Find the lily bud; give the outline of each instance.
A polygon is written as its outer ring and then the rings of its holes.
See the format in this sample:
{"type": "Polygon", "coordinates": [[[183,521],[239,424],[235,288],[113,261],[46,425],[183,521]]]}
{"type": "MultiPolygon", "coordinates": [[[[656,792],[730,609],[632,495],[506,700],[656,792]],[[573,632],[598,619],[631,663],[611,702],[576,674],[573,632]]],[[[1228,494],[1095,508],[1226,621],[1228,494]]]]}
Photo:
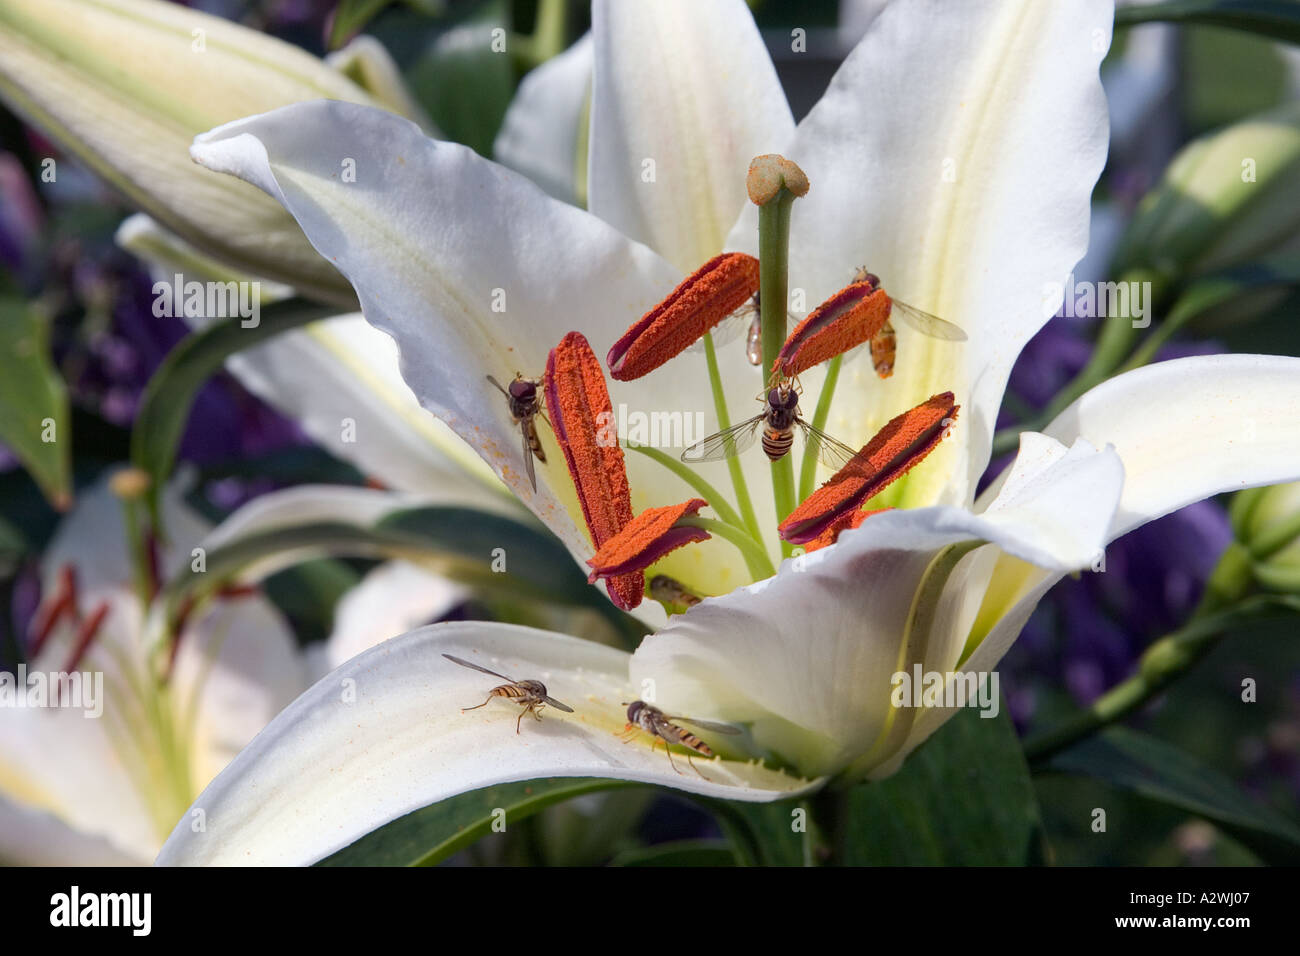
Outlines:
{"type": "Polygon", "coordinates": [[[319,59],[287,43],[220,18],[159,0],[6,0],[0,7],[0,99],[174,233],[236,269],[292,284],[310,296],[344,305],[356,302],[349,284],[310,244],[282,205],[244,181],[211,173],[192,162],[188,150],[195,135],[230,121],[302,101],[326,98],[378,105],[361,87],[319,59]]]}
{"type": "Polygon", "coordinates": [[[1232,505],[1232,524],[1237,539],[1250,554],[1253,573],[1258,582],[1269,589],[1281,591],[1300,591],[1300,481],[1239,492],[1232,505]]]}
{"type": "Polygon", "coordinates": [[[1116,271],[1151,270],[1162,280],[1209,272],[1259,257],[1300,232],[1300,103],[1293,103],[1250,118],[1189,144],[1173,159],[1160,184],[1143,199],[1120,247],[1116,271]]]}

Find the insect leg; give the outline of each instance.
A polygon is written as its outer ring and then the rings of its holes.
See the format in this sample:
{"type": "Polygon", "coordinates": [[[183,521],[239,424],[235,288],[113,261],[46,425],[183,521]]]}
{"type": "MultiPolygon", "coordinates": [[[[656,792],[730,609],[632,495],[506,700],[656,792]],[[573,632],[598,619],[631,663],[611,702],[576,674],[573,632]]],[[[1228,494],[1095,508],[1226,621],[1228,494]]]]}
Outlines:
{"type": "Polygon", "coordinates": [[[466,708],[462,708],[461,711],[463,713],[468,710],[478,709],[487,705],[492,699],[493,695],[490,694],[486,700],[482,704],[471,707],[466,708]]]}
{"type": "MultiPolygon", "coordinates": [[[[668,740],[664,737],[665,751],[670,763],[670,765],[674,771],[680,775],[681,771],[676,766],[672,758],[671,753],[670,744],[668,740]]],[[[653,744],[652,749],[653,751],[653,744]]]]}
{"type": "Polygon", "coordinates": [[[688,751],[687,755],[688,763],[703,780],[711,782],[708,777],[704,775],[700,769],[693,762],[693,755],[688,751]]]}

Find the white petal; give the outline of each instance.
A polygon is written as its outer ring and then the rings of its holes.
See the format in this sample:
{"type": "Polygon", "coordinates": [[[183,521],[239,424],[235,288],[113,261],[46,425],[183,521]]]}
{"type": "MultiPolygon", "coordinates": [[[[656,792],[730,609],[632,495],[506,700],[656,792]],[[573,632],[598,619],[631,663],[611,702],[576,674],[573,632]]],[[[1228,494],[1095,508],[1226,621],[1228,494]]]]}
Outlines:
{"type": "Polygon", "coordinates": [[[1045,432],[1063,442],[1077,438],[1112,444],[1123,462],[1126,476],[1122,498],[1108,537],[1113,539],[1140,525],[1186,505],[1218,493],[1300,479],[1300,358],[1234,354],[1194,357],[1159,363],[1121,375],[1092,389],[1055,420],[1045,432]]]}
{"type": "MultiPolygon", "coordinates": [[[[953,390],[963,408],[956,432],[888,496],[889,504],[969,503],[989,455],[990,441],[1009,371],[1021,349],[1061,300],[1057,290],[1087,247],[1090,194],[1106,158],[1106,107],[1097,68],[1110,42],[1111,0],[1047,3],[1028,0],[915,1],[888,5],[835,76],[826,94],[801,123],[786,153],[808,173],[811,191],[793,205],[790,288],[804,291],[809,309],[846,284],[863,264],[879,276],[890,295],[958,325],[970,336],[966,343],[940,342],[899,326],[894,377],[880,382],[865,358],[845,366],[826,430],[852,446],[862,444],[891,417],[940,391],[953,390]]],[[[747,209],[726,245],[751,252],[756,246],[756,215],[747,209]]],[[[804,388],[815,396],[823,376],[802,375],[804,388]]]]}
{"type": "Polygon", "coordinates": [[[711,783],[691,772],[674,773],[663,753],[653,753],[647,740],[619,743],[624,717],[620,702],[632,699],[624,653],[566,636],[507,625],[460,623],[424,628],[374,647],[329,675],[284,711],[194,803],[205,812],[206,832],[194,833],[186,822],[176,828],[158,858],[159,864],[298,864],[316,861],[381,825],[414,810],[462,792],[506,782],[552,776],[601,776],[665,785],[693,792],[745,800],[773,800],[805,791],[810,784],[741,762],[700,762],[711,783]],[[515,734],[519,708],[497,698],[479,710],[460,711],[481,702],[496,680],[443,659],[446,651],[519,679],[543,679],[551,695],[576,709],[573,715],[547,709],[541,722],[532,722],[515,734]]]}
{"type": "Polygon", "coordinates": [[[929,634],[908,634],[916,596],[933,558],[947,545],[970,540],[994,542],[1000,550],[1053,568],[1070,569],[1089,563],[1100,547],[1124,477],[1114,451],[1096,451],[1083,442],[1068,450],[1042,439],[1030,441],[1006,493],[982,516],[959,508],[939,507],[876,514],[856,530],[843,532],[837,545],[785,562],[777,577],[699,605],[644,642],[634,655],[631,672],[635,684],[650,680],[661,705],[681,713],[753,722],[754,742],[777,752],[808,774],[833,773],[872,749],[890,724],[890,676],[918,661],[929,669],[948,669],[970,630],[989,570],[989,557],[973,555],[958,565],[941,596],[929,634]]]}
{"type": "MultiPolygon", "coordinates": [[[[202,164],[249,179],[285,202],[318,248],[353,281],[369,321],[393,335],[401,349],[402,373],[422,404],[463,437],[581,560],[593,553],[563,459],[546,425],[538,429],[549,464],[537,464],[538,491],[534,495],[523,472],[520,434],[503,399],[484,379],[541,375],[549,351],[571,329],[586,334],[598,356],[680,281],[680,274],[648,249],[631,242],[595,217],[545,196],[531,183],[457,145],[427,140],[414,126],[381,111],[320,101],[233,123],[198,138],[192,152],[202,164]],[[340,181],[347,160],[356,161],[356,183],[340,181]]],[[[696,411],[712,407],[702,359],[673,373],[621,384],[612,394],[620,424],[626,416],[677,411],[692,424],[696,411]]],[[[635,510],[691,497],[684,484],[638,454],[627,455],[635,510]]],[[[708,542],[718,559],[702,563],[711,580],[685,579],[705,590],[749,579],[730,544],[708,542]]],[[[725,487],[726,467],[718,463],[708,476],[725,487]]],[[[761,509],[763,488],[750,486],[761,509]]]]}
{"type": "Polygon", "coordinates": [[[8,865],[77,867],[100,866],[147,866],[151,859],[150,852],[130,853],[112,844],[106,839],[76,830],[52,814],[25,806],[0,796],[0,861],[8,865]]]}
{"type": "Polygon", "coordinates": [[[596,51],[592,104],[588,205],[592,212],[660,253],[685,273],[722,251],[724,239],[747,201],[744,178],[754,156],[779,150],[789,138],[794,125],[785,96],[753,19],[742,0],[658,0],[654,3],[613,3],[598,0],[592,11],[596,51]]]}
{"type": "Polygon", "coordinates": [[[328,641],[322,676],[358,654],[388,639],[434,621],[465,600],[470,592],[462,586],[405,561],[390,561],[372,570],[338,602],[334,614],[334,627],[328,641]]]}
{"type": "Polygon", "coordinates": [[[581,148],[585,133],[584,122],[588,120],[594,49],[588,33],[566,51],[529,72],[520,84],[503,120],[502,127],[494,143],[494,158],[504,165],[526,176],[555,198],[581,207],[586,205],[586,152],[581,148]]]}
{"type": "MultiPolygon", "coordinates": [[[[1108,542],[1149,521],[1216,493],[1300,478],[1300,358],[1246,355],[1221,355],[1188,358],[1157,364],[1127,373],[1092,389],[1054,421],[1046,432],[1062,440],[1084,439],[1112,444],[1125,469],[1123,495],[1104,539],[1108,542]]],[[[1060,571],[1044,570],[1004,554],[993,573],[973,637],[979,642],[960,669],[980,673],[991,672],[1017,637],[1039,600],[1061,577],[1060,571]]],[[[951,713],[939,709],[922,716],[897,758],[877,769],[877,775],[887,775],[951,713]]],[[[1008,477],[985,493],[1003,495],[1015,479],[1008,477]]]]}
{"type": "Polygon", "coordinates": [[[258,596],[221,600],[181,635],[171,683],[174,708],[182,746],[186,748],[192,794],[199,791],[244,748],[265,725],[308,686],[304,662],[285,620],[268,602],[258,596]]]}
{"type": "MultiPolygon", "coordinates": [[[[268,342],[236,354],[226,361],[229,369],[251,392],[297,422],[316,442],[390,488],[414,491],[432,489],[451,498],[462,497],[467,505],[515,511],[517,505],[485,463],[451,429],[422,408],[400,374],[397,350],[391,338],[371,326],[357,313],[323,320],[276,336],[268,342]]],[[[117,244],[149,262],[154,279],[171,284],[179,279],[253,280],[251,276],[233,273],[139,213],[125,220],[114,237],[117,244]]],[[[289,287],[258,280],[263,304],[293,295],[289,287]]],[[[212,319],[186,315],[184,320],[198,329],[212,319]]]]}

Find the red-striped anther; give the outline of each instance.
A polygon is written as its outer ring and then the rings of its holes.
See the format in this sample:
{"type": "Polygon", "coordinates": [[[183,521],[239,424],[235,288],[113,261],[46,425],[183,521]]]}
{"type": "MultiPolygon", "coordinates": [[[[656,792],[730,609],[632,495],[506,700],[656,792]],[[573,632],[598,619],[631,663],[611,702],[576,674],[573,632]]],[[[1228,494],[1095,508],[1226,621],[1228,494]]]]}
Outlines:
{"type": "MultiPolygon", "coordinates": [[[[630,523],[633,516],[623,452],[614,433],[612,405],[598,359],[581,333],[569,332],[549,354],[544,380],[545,398],[555,436],[565,458],[594,545],[598,549],[630,523]]],[[[606,585],[612,601],[624,611],[638,606],[644,594],[644,575],[637,572],[609,578],[606,585]]]]}
{"type": "Polygon", "coordinates": [[[815,309],[790,333],[777,356],[772,372],[779,371],[784,377],[791,377],[871,340],[884,325],[891,313],[892,300],[873,277],[865,281],[855,282],[838,292],[815,309]]]}
{"type": "Polygon", "coordinates": [[[613,379],[624,381],[636,379],[656,369],[692,345],[752,298],[759,286],[759,261],[752,256],[742,253],[726,253],[712,258],[676,287],[671,294],[631,326],[608,352],[607,361],[613,379]]]}
{"type": "Polygon", "coordinates": [[[954,404],[954,393],[946,392],[934,396],[912,409],[894,418],[843,468],[795,509],[778,527],[779,534],[785,540],[800,544],[815,540],[839,519],[860,506],[923,460],[947,433],[955,420],[960,406],[954,404]]]}
{"type": "Polygon", "coordinates": [[[605,542],[587,563],[593,568],[589,581],[642,571],[670,552],[691,543],[707,540],[712,536],[701,528],[678,525],[682,518],[695,515],[708,503],[698,497],[681,504],[647,509],[635,518],[617,535],[605,542]]]}

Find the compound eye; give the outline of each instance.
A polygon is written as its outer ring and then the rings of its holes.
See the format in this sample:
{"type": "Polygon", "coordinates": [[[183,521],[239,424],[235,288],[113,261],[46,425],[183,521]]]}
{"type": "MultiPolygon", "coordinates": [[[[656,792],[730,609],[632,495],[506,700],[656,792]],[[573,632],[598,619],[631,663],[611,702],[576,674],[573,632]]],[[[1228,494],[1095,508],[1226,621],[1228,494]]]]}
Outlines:
{"type": "Polygon", "coordinates": [[[783,407],[784,400],[780,388],[773,388],[769,390],[767,397],[768,404],[774,407],[783,407]]]}
{"type": "Polygon", "coordinates": [[[868,283],[873,287],[879,287],[880,281],[878,277],[874,274],[868,273],[863,280],[868,283]]]}
{"type": "Polygon", "coordinates": [[[528,400],[534,397],[536,392],[536,386],[533,382],[525,380],[518,379],[510,383],[508,390],[511,397],[518,400],[528,400]]]}
{"type": "Polygon", "coordinates": [[[799,395],[791,388],[783,399],[782,407],[786,409],[793,409],[797,407],[799,402],[799,395]]]}

